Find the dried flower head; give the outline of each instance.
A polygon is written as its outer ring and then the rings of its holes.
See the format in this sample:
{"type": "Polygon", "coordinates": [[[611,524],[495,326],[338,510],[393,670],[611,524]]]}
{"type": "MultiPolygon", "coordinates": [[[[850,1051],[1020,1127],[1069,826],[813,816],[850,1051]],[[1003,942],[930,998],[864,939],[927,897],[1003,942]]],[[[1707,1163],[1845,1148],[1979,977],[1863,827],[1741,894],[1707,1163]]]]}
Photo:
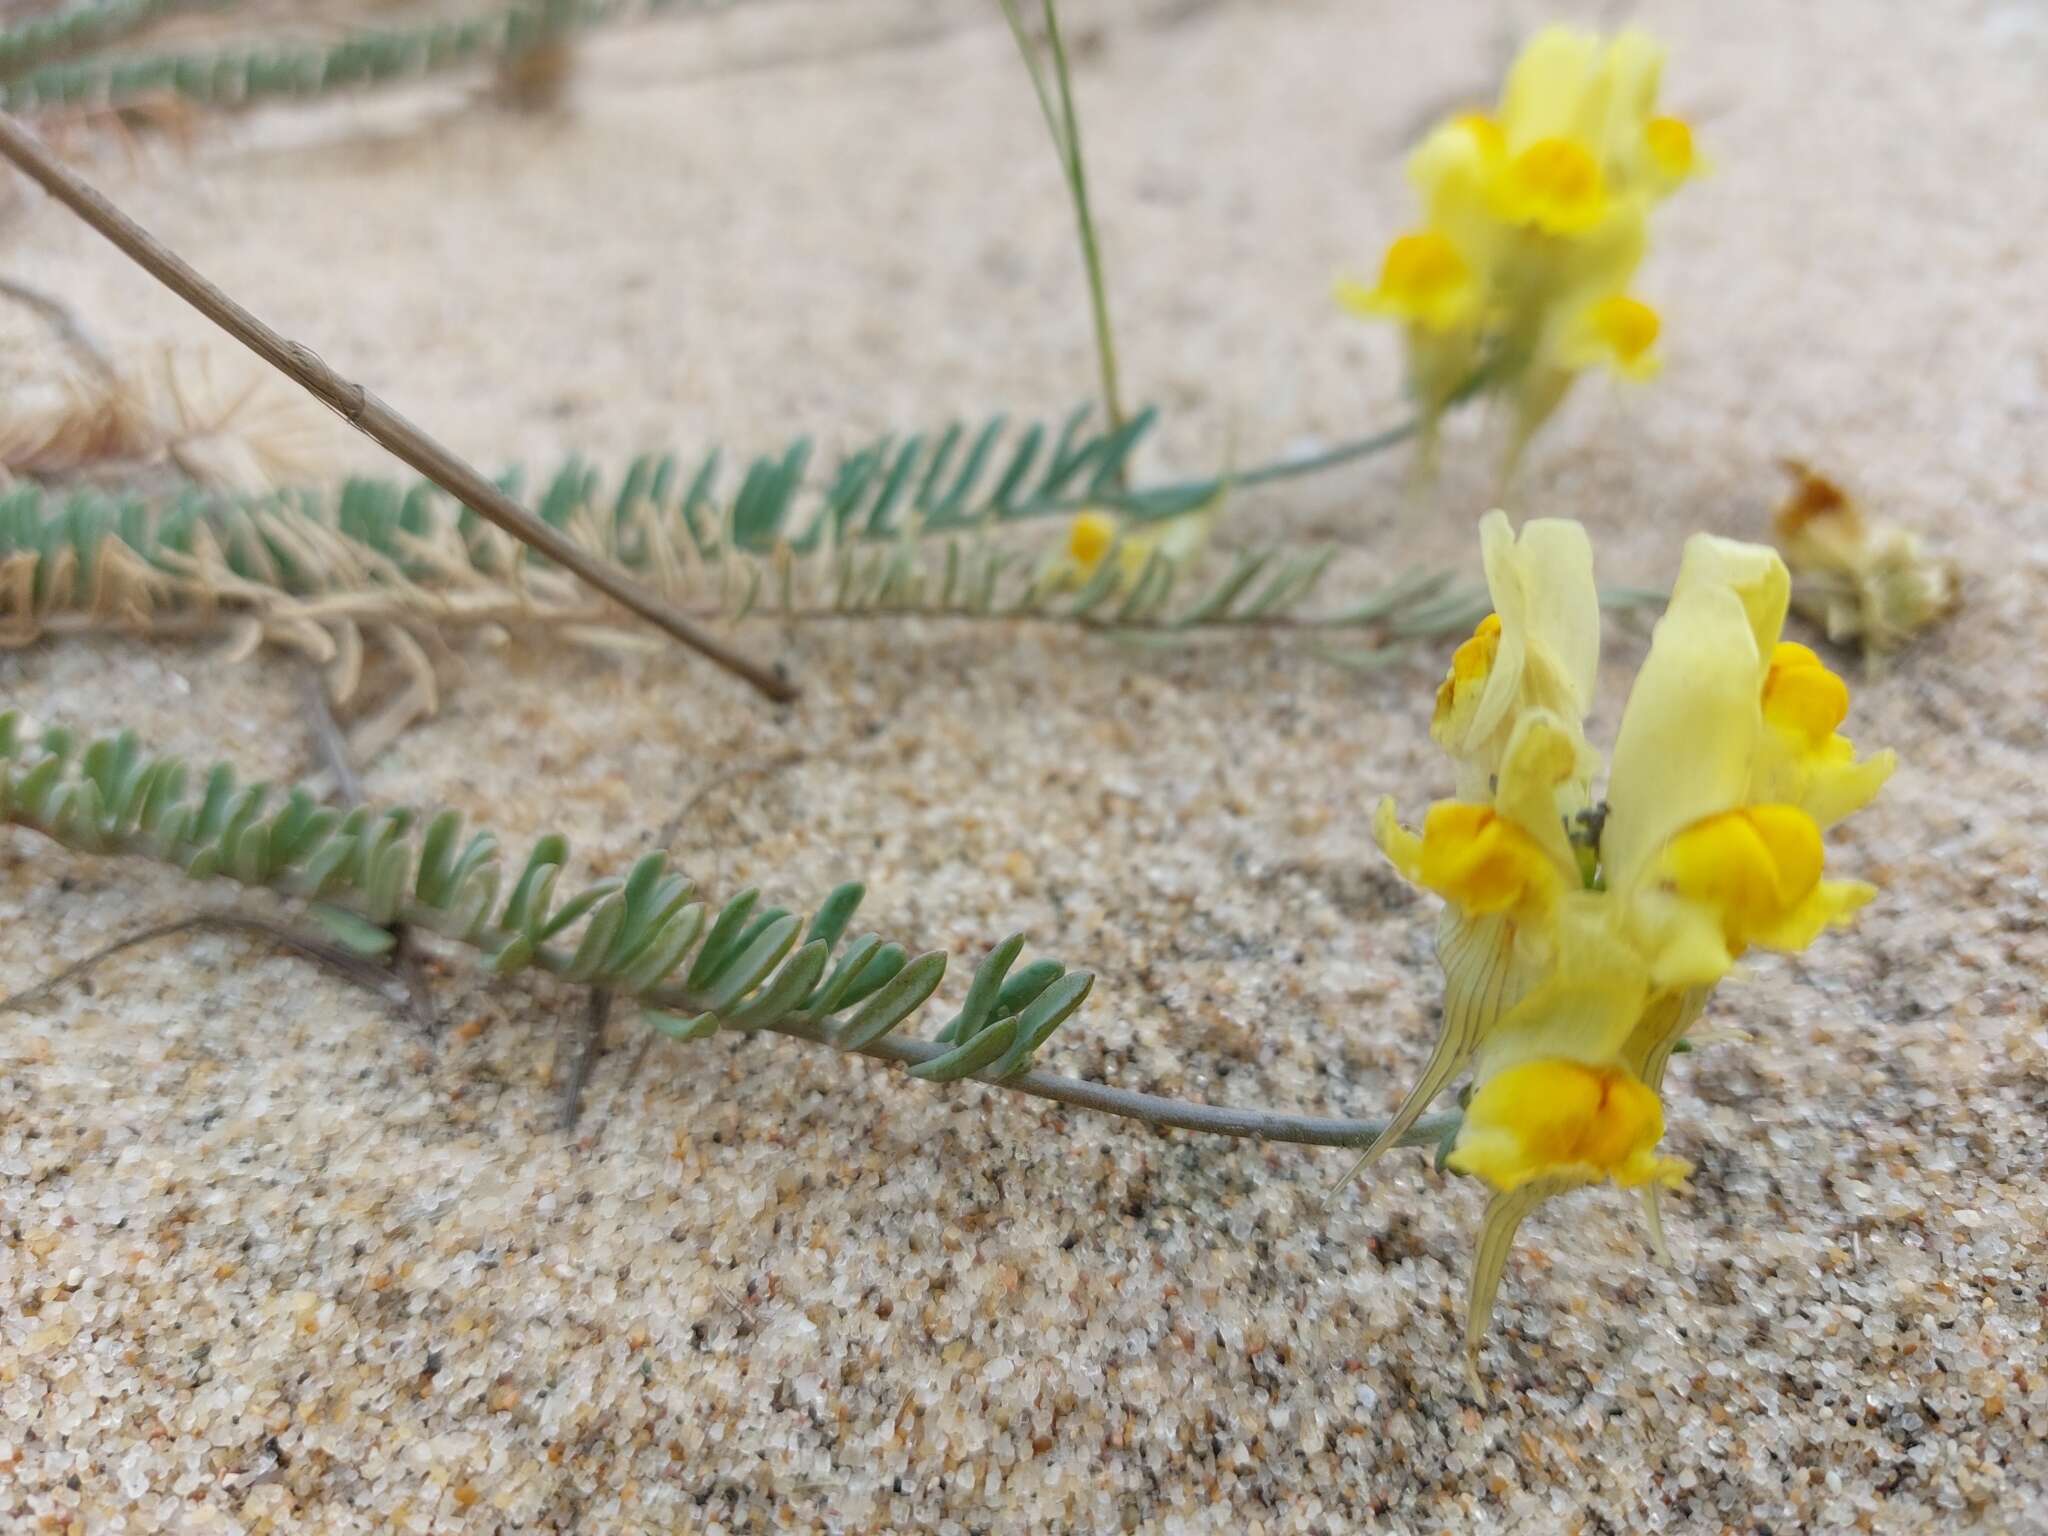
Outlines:
{"type": "Polygon", "coordinates": [[[86,475],[118,478],[167,461],[202,486],[253,494],[318,478],[330,468],[333,428],[324,414],[295,392],[280,388],[268,373],[233,367],[225,378],[207,355],[164,351],[152,366],[109,366],[62,356],[34,356],[0,376],[0,474],[47,480],[86,475]]]}
{"type": "Polygon", "coordinates": [[[1917,632],[1945,618],[1958,604],[1958,581],[1953,563],[1926,555],[1917,536],[1894,525],[1870,522],[1858,504],[1839,485],[1797,460],[1786,460],[1783,467],[1795,478],[1794,489],[1774,515],[1775,536],[1793,575],[1792,607],[1822,627],[1832,643],[1860,645],[1870,657],[1882,656],[1905,645],[1917,632]]]}

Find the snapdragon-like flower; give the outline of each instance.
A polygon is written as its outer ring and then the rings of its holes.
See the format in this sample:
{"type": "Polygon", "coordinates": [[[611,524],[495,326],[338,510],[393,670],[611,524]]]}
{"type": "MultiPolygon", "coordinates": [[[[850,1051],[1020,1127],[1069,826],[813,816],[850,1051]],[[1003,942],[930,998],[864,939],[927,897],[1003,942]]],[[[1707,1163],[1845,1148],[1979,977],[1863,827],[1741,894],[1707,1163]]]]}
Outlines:
{"type": "Polygon", "coordinates": [[[1167,519],[1139,523],[1096,508],[1081,511],[1070,522],[1064,548],[1048,562],[1043,579],[1056,588],[1077,588],[1098,577],[1105,561],[1115,557],[1115,589],[1125,590],[1136,584],[1155,555],[1178,566],[1195,561],[1206,544],[1215,510],[1210,506],[1167,519]]]}
{"type": "Polygon", "coordinates": [[[1447,1165],[1486,1180],[1496,1191],[1481,1232],[1468,1309],[1468,1361],[1476,1382],[1476,1356],[1516,1227],[1535,1203],[1575,1186],[1606,1182],[1644,1191],[1654,1242],[1663,1247],[1654,1192],[1682,1181],[1688,1165],[1656,1151],[1665,1127],[1659,1094],[1668,1059],[1717,984],[1749,949],[1800,950],[1872,897],[1870,885],[1826,878],[1822,831],[1874,797],[1895,764],[1889,751],[1861,759],[1838,730],[1848,711],[1848,689],[1809,648],[1780,640],[1790,585],[1784,563],[1769,549],[1699,534],[1688,543],[1673,594],[1623,713],[1603,799],[1592,799],[1599,763],[1581,728],[1597,662],[1597,604],[1589,545],[1576,523],[1533,520],[1517,540],[1498,511],[1480,525],[1493,612],[1458,650],[1439,693],[1432,732],[1457,763],[1458,797],[1430,806],[1418,834],[1400,824],[1391,800],[1381,801],[1374,826],[1383,851],[1405,876],[1445,899],[1437,950],[1447,978],[1443,1028],[1423,1075],[1358,1166],[1380,1157],[1468,1065],[1475,1081],[1447,1165]]]}
{"type": "Polygon", "coordinates": [[[1655,373],[1661,320],[1654,308],[1626,291],[1646,249],[1649,210],[1701,169],[1690,127],[1656,109],[1664,52],[1642,32],[1630,30],[1608,42],[1564,28],[1548,28],[1531,40],[1511,69],[1495,113],[1461,113],[1435,129],[1412,155],[1408,171],[1423,200],[1423,222],[1391,242],[1375,285],[1341,282],[1338,301],[1353,312],[1403,324],[1411,387],[1423,410],[1426,454],[1443,410],[1476,376],[1514,402],[1510,465],[1583,371],[1604,366],[1633,379],[1655,373]]]}

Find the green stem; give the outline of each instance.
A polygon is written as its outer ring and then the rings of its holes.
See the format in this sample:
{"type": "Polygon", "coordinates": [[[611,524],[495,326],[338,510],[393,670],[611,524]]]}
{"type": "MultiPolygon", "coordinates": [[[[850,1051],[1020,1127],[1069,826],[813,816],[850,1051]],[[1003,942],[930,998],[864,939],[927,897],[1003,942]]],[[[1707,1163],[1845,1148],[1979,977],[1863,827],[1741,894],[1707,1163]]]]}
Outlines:
{"type": "MultiPolygon", "coordinates": [[[[987,1086],[1161,1127],[1314,1146],[1363,1147],[1377,1138],[1387,1122],[1360,1118],[1302,1115],[1267,1109],[1220,1106],[1135,1091],[1031,1069],[1003,1077],[990,1066],[970,1076],[987,1086]]],[[[0,716],[0,823],[22,826],[75,851],[102,856],[138,856],[178,864],[144,827],[151,815],[143,809],[130,824],[127,810],[82,816],[61,810],[37,811],[32,805],[52,806],[47,778],[40,792],[24,792],[33,774],[13,763],[5,742],[15,722],[0,716]]],[[[224,864],[215,873],[240,884],[343,909],[375,927],[401,925],[488,953],[503,953],[526,935],[496,921],[475,922],[452,906],[407,895],[377,914],[361,888],[326,890],[311,870],[281,869],[269,874],[240,873],[224,864]]],[[[914,1067],[957,1050],[952,1042],[912,1040],[886,1034],[860,1046],[844,1042],[832,1019],[797,1010],[766,1020],[758,1028],[845,1053],[863,1055],[895,1066],[914,1067]]],[[[650,985],[633,995],[638,1003],[685,1017],[698,1017],[721,1007],[716,995],[684,985],[650,985]]],[[[569,947],[532,943],[521,962],[571,980],[578,957],[569,947]]],[[[1457,1113],[1445,1113],[1420,1120],[1402,1139],[1402,1144],[1441,1146],[1461,1121],[1457,1113]]],[[[59,772],[72,779],[82,771],[76,758],[65,761],[59,772]]],[[[260,822],[248,821],[245,828],[269,836],[260,822]]],[[[141,795],[134,779],[125,792],[141,795]]],[[[423,819],[411,817],[415,837],[423,819]]]]}
{"type": "Polygon", "coordinates": [[[1173,517],[1227,489],[1267,485],[1318,473],[1386,450],[1414,437],[1422,429],[1419,417],[1395,427],[1313,454],[1275,461],[1247,470],[1095,498],[1090,504],[1129,513],[1138,522],[1173,517]]]}
{"type": "Polygon", "coordinates": [[[1067,58],[1053,0],[1042,0],[1064,126],[1064,159],[1074,204],[1087,281],[1106,413],[1112,430],[1122,426],[1126,418],[1121,405],[1115,349],[1098,240],[1090,203],[1080,128],[1072,92],[1067,58]]]}
{"type": "Polygon", "coordinates": [[[1120,429],[1127,419],[1121,405],[1115,347],[1098,240],[1089,197],[1081,131],[1073,96],[1067,55],[1053,0],[1042,0],[1048,44],[1058,91],[1057,107],[1046,85],[1037,57],[1013,0],[999,0],[1024,64],[1052,139],[1072,199],[1088,290],[1105,411],[1112,430],[1120,429]]]}

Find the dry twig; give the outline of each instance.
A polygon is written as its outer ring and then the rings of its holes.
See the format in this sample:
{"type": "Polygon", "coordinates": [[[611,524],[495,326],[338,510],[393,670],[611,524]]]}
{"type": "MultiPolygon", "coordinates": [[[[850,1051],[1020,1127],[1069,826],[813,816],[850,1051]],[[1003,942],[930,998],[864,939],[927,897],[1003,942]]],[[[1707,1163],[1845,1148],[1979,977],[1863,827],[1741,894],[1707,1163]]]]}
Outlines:
{"type": "Polygon", "coordinates": [[[276,922],[235,913],[203,913],[154,925],[107,944],[32,987],[0,1001],[0,1012],[24,1010],[116,954],[156,939],[199,929],[256,934],[299,956],[327,968],[349,982],[377,994],[388,1003],[403,1004],[410,1000],[382,968],[340,947],[312,939],[276,922]]]}
{"type": "Polygon", "coordinates": [[[777,701],[794,700],[798,691],[781,669],[762,666],[706,633],[617,568],[589,556],[577,543],[519,506],[479,471],[361,386],[341,377],[308,348],[277,333],[220,290],[53,157],[16,118],[0,112],[0,153],[167,287],[375,441],[497,526],[571,571],[608,596],[777,701]]]}

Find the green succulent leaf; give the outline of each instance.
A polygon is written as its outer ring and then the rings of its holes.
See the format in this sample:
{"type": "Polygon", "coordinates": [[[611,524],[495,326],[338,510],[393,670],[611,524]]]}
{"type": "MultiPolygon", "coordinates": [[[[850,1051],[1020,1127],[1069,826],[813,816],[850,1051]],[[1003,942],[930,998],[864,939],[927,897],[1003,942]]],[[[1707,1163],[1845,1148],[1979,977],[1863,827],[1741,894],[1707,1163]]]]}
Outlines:
{"type": "Polygon", "coordinates": [[[949,1082],[972,1075],[986,1067],[1011,1048],[1019,1028],[1018,1020],[1011,1018],[991,1026],[944,1055],[910,1066],[907,1070],[914,1076],[936,1082],[949,1082]]]}
{"type": "Polygon", "coordinates": [[[976,969],[960,1012],[935,1037],[942,1042],[970,1040],[986,1026],[995,1015],[1004,981],[1011,966],[1021,952],[1025,938],[1021,933],[1012,935],[999,943],[976,969]]]}
{"type": "Polygon", "coordinates": [[[860,1050],[879,1041],[925,1003],[942,981],[947,961],[943,952],[932,951],[913,959],[863,1003],[840,1027],[833,1039],[842,1049],[860,1050]]]}
{"type": "Polygon", "coordinates": [[[791,949],[801,927],[801,921],[793,914],[782,914],[754,931],[729,964],[722,968],[704,1001],[708,1010],[724,1014],[764,979],[791,949]]]}
{"type": "Polygon", "coordinates": [[[353,953],[367,957],[377,957],[388,953],[395,947],[396,939],[390,930],[375,924],[347,909],[323,903],[314,903],[307,908],[307,913],[335,942],[353,953]]]}
{"type": "Polygon", "coordinates": [[[993,1075],[1000,1078],[1011,1076],[1028,1068],[1033,1055],[1055,1031],[1078,1011],[1091,990],[1095,979],[1092,973],[1080,971],[1067,974],[1047,986],[1018,1016],[1013,1042],[996,1067],[993,1075]]]}
{"type": "Polygon", "coordinates": [[[670,1039],[687,1042],[705,1039],[717,1034],[720,1029],[720,1020],[716,1014],[708,1013],[685,1017],[651,1008],[642,1010],[641,1020],[651,1028],[670,1039]]]}

